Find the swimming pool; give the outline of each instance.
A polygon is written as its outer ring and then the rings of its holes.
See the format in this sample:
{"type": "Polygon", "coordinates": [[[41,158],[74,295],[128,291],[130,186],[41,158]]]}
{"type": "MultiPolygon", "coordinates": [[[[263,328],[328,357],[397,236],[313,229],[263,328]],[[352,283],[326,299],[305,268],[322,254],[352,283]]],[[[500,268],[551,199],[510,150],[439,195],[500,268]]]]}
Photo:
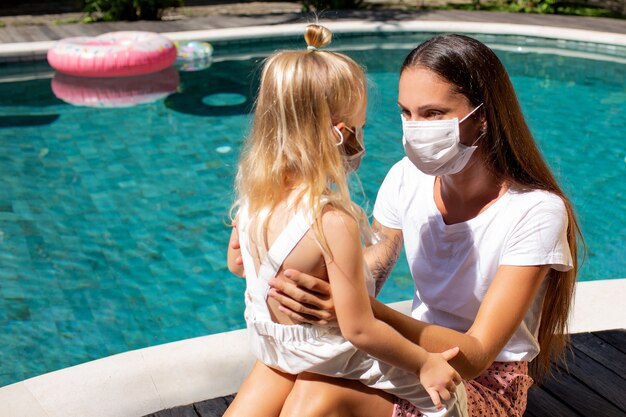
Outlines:
{"type": "MultiPolygon", "coordinates": [[[[241,141],[250,124],[249,110],[257,83],[259,63],[266,52],[283,47],[303,48],[299,38],[252,43],[234,42],[216,47],[215,63],[202,72],[181,72],[178,91],[163,99],[129,108],[95,108],[70,106],[53,96],[45,64],[7,65],[0,68],[0,76],[18,81],[0,83],[0,341],[0,385],[122,351],[243,327],[243,281],[229,275],[224,262],[228,236],[227,215],[232,199],[232,182],[241,141]]],[[[625,277],[626,229],[625,198],[626,149],[622,137],[626,127],[626,52],[599,46],[514,37],[476,35],[494,47],[510,72],[529,122],[546,157],[574,201],[590,251],[580,276],[584,280],[625,277]],[[563,46],[578,50],[592,59],[550,53],[563,46]]],[[[402,156],[401,127],[395,101],[398,66],[410,48],[430,34],[372,36],[342,36],[333,44],[366,65],[371,83],[366,140],[368,152],[359,172],[365,194],[356,198],[371,207],[378,187],[389,167],[402,156]]],[[[400,261],[381,297],[385,301],[408,299],[412,286],[405,263],[400,261]]]]}

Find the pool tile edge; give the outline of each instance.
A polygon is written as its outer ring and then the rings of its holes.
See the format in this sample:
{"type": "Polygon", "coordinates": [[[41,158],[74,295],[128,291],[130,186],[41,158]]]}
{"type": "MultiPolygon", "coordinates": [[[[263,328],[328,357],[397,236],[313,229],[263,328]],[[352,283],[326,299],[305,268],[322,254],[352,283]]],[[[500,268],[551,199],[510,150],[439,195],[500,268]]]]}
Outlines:
{"type": "Polygon", "coordinates": [[[626,299],[626,278],[619,279],[599,280],[578,282],[576,288],[574,303],[570,316],[570,333],[578,333],[618,329],[626,328],[626,304],[622,301],[626,299]]]}
{"type": "Polygon", "coordinates": [[[40,404],[34,394],[28,389],[27,385],[24,381],[1,388],[0,389],[0,402],[3,406],[0,410],[0,414],[2,417],[7,416],[16,417],[21,416],[46,417],[50,417],[49,415],[40,404]]]}
{"type": "MultiPolygon", "coordinates": [[[[626,35],[617,33],[575,29],[552,26],[525,25],[517,24],[452,21],[426,21],[422,20],[402,21],[391,23],[384,21],[369,21],[356,20],[352,21],[322,21],[327,26],[336,33],[365,31],[370,32],[445,32],[487,34],[514,35],[571,41],[595,43],[626,47],[626,35]]],[[[266,26],[255,26],[176,32],[165,32],[161,34],[175,41],[192,40],[227,41],[232,40],[248,39],[260,36],[286,36],[302,34],[307,23],[297,23],[266,26]]],[[[45,57],[48,49],[52,47],[56,41],[41,41],[0,44],[0,63],[39,60],[45,57]]]]}

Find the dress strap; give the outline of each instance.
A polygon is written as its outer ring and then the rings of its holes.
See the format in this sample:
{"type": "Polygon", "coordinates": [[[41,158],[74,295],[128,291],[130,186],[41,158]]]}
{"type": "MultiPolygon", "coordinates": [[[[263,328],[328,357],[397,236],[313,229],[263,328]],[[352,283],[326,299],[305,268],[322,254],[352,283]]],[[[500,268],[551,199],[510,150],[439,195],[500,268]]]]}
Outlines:
{"type": "Polygon", "coordinates": [[[298,211],[285,228],[273,243],[259,267],[258,278],[266,282],[275,276],[286,258],[309,230],[313,221],[305,215],[302,211],[298,211]]]}

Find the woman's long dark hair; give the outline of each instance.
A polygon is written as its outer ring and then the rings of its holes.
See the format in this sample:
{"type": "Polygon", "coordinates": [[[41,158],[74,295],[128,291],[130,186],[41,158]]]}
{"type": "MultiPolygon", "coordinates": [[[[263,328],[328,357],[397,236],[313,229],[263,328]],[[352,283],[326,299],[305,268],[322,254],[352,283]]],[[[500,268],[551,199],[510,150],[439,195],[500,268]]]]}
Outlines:
{"type": "Polygon", "coordinates": [[[564,194],[541,154],[525,121],[511,81],[503,65],[493,51],[479,41],[463,35],[441,35],[430,39],[420,45],[409,54],[402,65],[401,72],[413,68],[426,68],[449,82],[457,92],[465,96],[474,107],[483,103],[482,111],[486,121],[486,131],[480,142],[480,151],[489,170],[499,179],[517,189],[544,190],[558,195],[564,202],[568,218],[567,238],[573,261],[573,268],[565,273],[551,269],[549,274],[538,336],[541,352],[531,364],[531,374],[539,383],[550,369],[551,360],[563,360],[565,349],[569,342],[567,331],[567,320],[573,296],[578,268],[578,238],[582,236],[570,201],[564,194]]]}

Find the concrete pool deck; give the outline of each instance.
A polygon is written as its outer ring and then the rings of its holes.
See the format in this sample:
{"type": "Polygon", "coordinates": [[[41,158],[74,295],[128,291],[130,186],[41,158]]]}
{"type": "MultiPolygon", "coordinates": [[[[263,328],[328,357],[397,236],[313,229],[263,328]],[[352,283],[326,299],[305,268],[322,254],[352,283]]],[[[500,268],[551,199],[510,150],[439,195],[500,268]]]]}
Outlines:
{"type": "MultiPolygon", "coordinates": [[[[0,417],[138,417],[164,410],[235,393],[252,366],[253,358],[248,346],[245,330],[236,330],[127,352],[42,375],[0,388],[0,417]]],[[[580,282],[577,286],[574,308],[570,317],[570,332],[576,334],[626,328],[626,278],[622,279],[580,282]]],[[[391,304],[395,308],[407,314],[410,309],[410,300],[391,304]]]]}
{"type": "MultiPolygon", "coordinates": [[[[239,330],[127,352],[43,375],[0,388],[0,417],[44,416],[85,417],[136,417],[164,409],[229,394],[235,391],[253,362],[245,340],[245,331],[239,330]]],[[[418,11],[384,10],[375,12],[361,11],[326,14],[322,20],[337,31],[359,28],[390,30],[407,27],[412,30],[429,32],[506,33],[626,46],[626,20],[458,11],[418,11]]],[[[311,19],[299,13],[266,13],[257,15],[215,16],[187,19],[183,21],[47,25],[25,26],[0,28],[0,62],[37,60],[45,57],[45,52],[55,40],[68,36],[95,35],[115,30],[147,30],[165,33],[176,39],[207,39],[252,38],[268,33],[302,33],[302,26],[311,19]]],[[[626,297],[626,278],[610,280],[583,282],[578,285],[575,308],[572,314],[572,333],[626,328],[626,313],[623,301],[626,297]]],[[[398,309],[406,312],[410,304],[404,302],[395,304],[398,309]]]]}

